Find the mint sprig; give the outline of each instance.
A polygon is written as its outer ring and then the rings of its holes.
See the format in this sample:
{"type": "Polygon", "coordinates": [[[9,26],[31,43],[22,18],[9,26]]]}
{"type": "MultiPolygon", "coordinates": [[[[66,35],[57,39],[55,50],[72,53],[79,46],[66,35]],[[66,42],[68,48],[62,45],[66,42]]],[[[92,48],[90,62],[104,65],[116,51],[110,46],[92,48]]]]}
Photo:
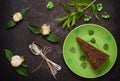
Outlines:
{"type": "MultiPolygon", "coordinates": [[[[65,11],[69,13],[69,15],[65,16],[62,18],[56,18],[55,20],[59,22],[62,22],[63,24],[64,29],[65,27],[69,28],[73,26],[74,24],[75,26],[76,21],[81,18],[82,18],[83,14],[85,14],[85,11],[90,7],[97,1],[95,0],[92,1],[92,2],[89,0],[73,0],[71,1],[66,4],[62,3],[62,5],[65,11]]],[[[98,20],[97,15],[95,11],[95,9],[91,9],[95,12],[93,12],[94,15],[98,20]]]]}

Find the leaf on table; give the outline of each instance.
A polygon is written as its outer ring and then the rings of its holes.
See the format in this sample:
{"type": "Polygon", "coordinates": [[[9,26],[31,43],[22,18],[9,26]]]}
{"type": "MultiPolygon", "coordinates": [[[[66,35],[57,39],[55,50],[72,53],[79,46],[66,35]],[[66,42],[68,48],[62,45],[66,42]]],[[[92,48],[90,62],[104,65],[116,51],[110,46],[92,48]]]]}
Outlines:
{"type": "Polygon", "coordinates": [[[109,14],[107,12],[103,12],[102,14],[102,18],[106,19],[110,18],[109,14]]]}
{"type": "Polygon", "coordinates": [[[40,35],[40,27],[30,24],[28,24],[28,29],[33,33],[38,35],[39,33],[40,35]]]}
{"type": "Polygon", "coordinates": [[[28,65],[24,63],[22,63],[21,66],[26,67],[28,67],[28,65]]]}
{"type": "Polygon", "coordinates": [[[52,9],[54,7],[54,3],[50,1],[49,1],[46,6],[48,10],[49,9],[52,9]]]}
{"type": "Polygon", "coordinates": [[[86,6],[91,3],[90,2],[89,0],[76,0],[68,2],[68,5],[73,6],[86,6]]]}
{"type": "Polygon", "coordinates": [[[98,11],[102,11],[103,10],[103,6],[102,3],[98,3],[96,7],[98,11]]]}
{"type": "Polygon", "coordinates": [[[75,24],[76,20],[76,15],[73,15],[72,18],[71,26],[73,26],[75,24]]]}
{"type": "Polygon", "coordinates": [[[99,16],[97,14],[96,8],[94,4],[93,3],[91,7],[93,14],[97,20],[100,20],[99,16]]]}
{"type": "Polygon", "coordinates": [[[91,16],[85,15],[84,17],[84,21],[87,22],[91,20],[91,16]]]}
{"type": "Polygon", "coordinates": [[[63,28],[68,27],[69,28],[70,27],[69,18],[67,18],[63,24],[63,28]]]}
{"type": "Polygon", "coordinates": [[[50,34],[47,36],[46,35],[46,39],[51,42],[56,42],[56,43],[60,42],[60,40],[56,35],[50,34]]]}
{"type": "Polygon", "coordinates": [[[69,16],[68,19],[67,27],[70,28],[71,27],[72,17],[73,16],[69,16]]]}
{"type": "Polygon", "coordinates": [[[21,13],[23,17],[25,17],[30,9],[31,8],[25,8],[21,10],[21,13]]]}
{"type": "Polygon", "coordinates": [[[72,13],[72,11],[69,6],[63,3],[62,4],[62,5],[65,11],[69,13],[72,13]]]}
{"type": "Polygon", "coordinates": [[[10,21],[6,24],[6,28],[9,29],[15,26],[17,24],[15,22],[11,20],[12,21],[10,21]]]}
{"type": "Polygon", "coordinates": [[[11,59],[13,55],[13,54],[10,50],[6,49],[4,49],[5,54],[7,59],[10,61],[11,61],[11,59]]]}
{"type": "Polygon", "coordinates": [[[76,19],[80,19],[83,15],[83,12],[77,12],[76,15],[76,19]]]}
{"type": "Polygon", "coordinates": [[[63,22],[69,17],[67,16],[66,16],[62,18],[56,18],[55,20],[59,22],[63,22]]]}
{"type": "Polygon", "coordinates": [[[26,69],[24,67],[20,66],[21,67],[16,68],[17,73],[25,77],[28,77],[28,73],[26,69]]]}

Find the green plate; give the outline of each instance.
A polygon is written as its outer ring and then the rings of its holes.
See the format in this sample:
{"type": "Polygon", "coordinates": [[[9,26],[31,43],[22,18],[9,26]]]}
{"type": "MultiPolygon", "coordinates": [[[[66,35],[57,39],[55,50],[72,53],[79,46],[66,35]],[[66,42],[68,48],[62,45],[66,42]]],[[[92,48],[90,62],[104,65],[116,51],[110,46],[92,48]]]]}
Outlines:
{"type": "Polygon", "coordinates": [[[77,27],[70,32],[66,38],[64,42],[63,49],[63,55],[65,62],[71,71],[78,75],[79,76],[86,78],[96,78],[101,76],[107,73],[113,66],[116,60],[117,54],[117,46],[114,38],[110,32],[103,27],[95,24],[85,24],[83,25],[79,25],[81,26],[77,27]],[[83,52],[82,50],[78,44],[76,40],[76,38],[77,36],[83,39],[100,50],[106,53],[110,56],[109,58],[99,69],[95,70],[93,69],[85,57],[83,52]]]}

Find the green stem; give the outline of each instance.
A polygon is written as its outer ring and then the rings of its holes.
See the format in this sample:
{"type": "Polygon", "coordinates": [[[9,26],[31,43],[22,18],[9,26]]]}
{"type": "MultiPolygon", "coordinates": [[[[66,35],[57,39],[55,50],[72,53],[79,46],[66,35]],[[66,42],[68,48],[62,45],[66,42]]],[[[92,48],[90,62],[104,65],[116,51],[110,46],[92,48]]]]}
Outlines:
{"type": "Polygon", "coordinates": [[[90,7],[91,5],[92,7],[92,3],[93,4],[97,1],[95,0],[93,1],[87,6],[83,9],[82,8],[83,11],[90,7]]]}

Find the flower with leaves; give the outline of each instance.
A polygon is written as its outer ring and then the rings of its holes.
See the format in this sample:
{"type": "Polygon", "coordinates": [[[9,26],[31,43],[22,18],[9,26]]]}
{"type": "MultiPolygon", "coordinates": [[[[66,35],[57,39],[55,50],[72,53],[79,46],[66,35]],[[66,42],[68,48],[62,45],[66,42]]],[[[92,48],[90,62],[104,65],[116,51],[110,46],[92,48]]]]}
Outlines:
{"type": "Polygon", "coordinates": [[[41,27],[30,24],[28,24],[28,28],[33,34],[40,35],[40,34],[44,36],[46,40],[51,41],[49,42],[59,43],[60,41],[60,39],[58,38],[59,37],[50,33],[51,32],[50,27],[50,25],[45,24],[44,23],[41,27]]]}
{"type": "Polygon", "coordinates": [[[28,77],[28,71],[26,70],[27,66],[28,65],[24,64],[24,57],[22,56],[17,55],[13,55],[13,53],[9,50],[8,49],[4,49],[6,57],[9,61],[11,63],[12,67],[14,67],[17,73],[25,77],[28,77]]]}
{"type": "Polygon", "coordinates": [[[17,23],[21,21],[27,14],[30,8],[25,8],[23,9],[19,12],[15,12],[12,17],[12,20],[9,21],[6,26],[8,30],[9,29],[12,28],[17,25],[17,23]]]}

